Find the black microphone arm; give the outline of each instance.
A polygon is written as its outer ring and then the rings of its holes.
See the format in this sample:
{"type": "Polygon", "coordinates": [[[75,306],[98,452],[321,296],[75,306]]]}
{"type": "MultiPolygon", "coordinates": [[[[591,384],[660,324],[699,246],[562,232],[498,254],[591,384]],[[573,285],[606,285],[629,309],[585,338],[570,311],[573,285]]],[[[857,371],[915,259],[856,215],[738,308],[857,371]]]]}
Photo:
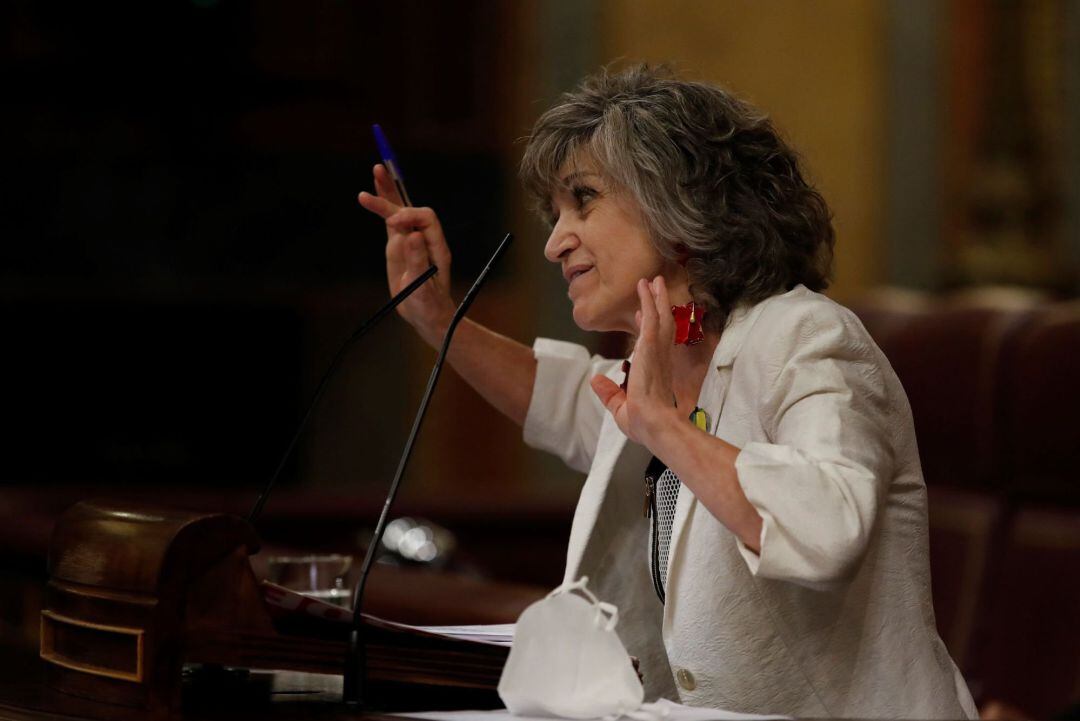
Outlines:
{"type": "Polygon", "coordinates": [[[351,707],[361,707],[363,703],[363,693],[366,682],[366,658],[364,645],[361,638],[362,628],[362,603],[367,581],[383,536],[391,507],[395,499],[420,428],[447,354],[455,329],[473,302],[495,263],[504,253],[513,238],[512,234],[507,233],[467,293],[451,320],[435,363],[397,469],[364,559],[359,579],[353,595],[353,616],[347,656],[345,661],[343,701],[351,707]]]}
{"type": "Polygon", "coordinates": [[[359,325],[340,347],[318,384],[308,407],[295,433],[285,451],[274,473],[263,488],[247,517],[249,522],[254,524],[261,512],[277,480],[285,466],[326,388],[327,383],[341,362],[347,349],[436,273],[437,269],[435,265],[431,266],[410,283],[374,314],[359,325]]]}

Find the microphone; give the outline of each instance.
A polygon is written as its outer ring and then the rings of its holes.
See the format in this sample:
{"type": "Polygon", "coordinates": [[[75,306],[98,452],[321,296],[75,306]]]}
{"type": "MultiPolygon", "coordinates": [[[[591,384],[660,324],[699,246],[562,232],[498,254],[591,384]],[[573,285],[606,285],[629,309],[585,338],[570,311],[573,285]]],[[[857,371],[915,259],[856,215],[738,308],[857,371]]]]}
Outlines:
{"type": "Polygon", "coordinates": [[[436,383],[441,372],[455,329],[468,310],[497,260],[502,256],[513,238],[512,234],[507,233],[467,293],[452,317],[430,376],[409,436],[365,556],[353,597],[353,615],[347,655],[345,662],[343,700],[346,705],[353,708],[362,707],[364,687],[366,680],[366,658],[364,645],[361,638],[362,630],[362,603],[367,581],[378,549],[381,543],[390,509],[395,499],[405,470],[436,383]]]}
{"type": "Polygon", "coordinates": [[[369,330],[437,272],[437,268],[433,263],[430,267],[398,293],[373,315],[359,325],[340,347],[318,384],[307,409],[295,433],[287,447],[275,471],[260,493],[254,505],[248,515],[247,520],[253,525],[261,513],[271,491],[296,445],[326,387],[327,382],[336,370],[344,356],[346,350],[369,330]]]}

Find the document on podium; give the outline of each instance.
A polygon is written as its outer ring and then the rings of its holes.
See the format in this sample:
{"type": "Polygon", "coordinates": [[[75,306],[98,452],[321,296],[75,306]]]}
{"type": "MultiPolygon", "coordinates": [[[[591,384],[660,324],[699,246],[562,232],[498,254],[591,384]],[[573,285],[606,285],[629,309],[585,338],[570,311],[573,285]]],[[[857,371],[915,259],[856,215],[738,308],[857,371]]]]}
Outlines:
{"type": "MultiPolygon", "coordinates": [[[[330,603],[323,599],[304,594],[264,580],[262,586],[263,597],[272,616],[280,621],[299,617],[345,628],[352,622],[352,612],[347,608],[330,603]]],[[[404,631],[417,632],[460,640],[508,647],[512,645],[515,624],[423,626],[406,624],[379,618],[368,616],[382,626],[404,631]]]]}
{"type": "Polygon", "coordinates": [[[513,641],[515,624],[490,624],[486,625],[404,626],[402,627],[453,638],[510,647],[513,641]]]}
{"type": "MultiPolygon", "coordinates": [[[[665,699],[661,699],[653,703],[646,703],[640,709],[615,719],[608,717],[594,721],[619,721],[623,718],[627,721],[762,721],[776,719],[791,719],[791,716],[747,714],[715,709],[687,706],[665,699]]],[[[406,716],[413,719],[425,719],[429,721],[551,721],[551,717],[518,716],[511,714],[507,709],[487,711],[458,711],[412,712],[394,715],[406,716]]]]}

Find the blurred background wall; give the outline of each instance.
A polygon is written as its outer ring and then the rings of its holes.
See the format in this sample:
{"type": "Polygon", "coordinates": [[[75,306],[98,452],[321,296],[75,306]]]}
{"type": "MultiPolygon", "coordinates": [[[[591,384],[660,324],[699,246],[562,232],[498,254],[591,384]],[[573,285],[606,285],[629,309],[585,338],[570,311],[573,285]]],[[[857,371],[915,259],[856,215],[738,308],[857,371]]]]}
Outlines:
{"type": "MultiPolygon", "coordinates": [[[[368,126],[381,121],[403,157],[413,194],[441,212],[455,253],[455,280],[465,284],[504,230],[513,229],[520,239],[474,314],[524,341],[540,333],[589,341],[572,327],[560,277],[541,257],[542,231],[524,208],[513,175],[530,123],[555,96],[601,65],[634,61],[671,62],[687,76],[721,83],[765,109],[804,156],[806,168],[833,207],[838,235],[834,296],[845,302],[883,283],[930,290],[979,283],[1013,283],[1063,296],[1076,290],[1078,193],[1077,9],[1068,2],[734,2],[570,1],[366,4],[199,1],[141,5],[6,3],[2,53],[6,120],[0,290],[9,341],[4,379],[10,425],[4,481],[194,482],[247,488],[266,475],[321,370],[352,323],[382,300],[381,226],[354,204],[376,158],[368,126]]],[[[292,482],[358,490],[387,477],[431,356],[395,318],[354,353],[319,413],[289,476],[292,482]]],[[[414,488],[441,484],[436,468],[467,466],[471,493],[494,485],[573,494],[573,482],[558,467],[519,447],[518,434],[448,378],[420,454],[414,488]]]]}
{"type": "MultiPolygon", "coordinates": [[[[377,159],[369,124],[381,122],[400,156],[414,201],[438,209],[455,255],[454,283],[465,288],[506,230],[518,238],[471,315],[525,342],[542,333],[611,350],[618,342],[586,336],[572,326],[563,280],[541,255],[545,231],[524,207],[514,170],[531,123],[557,95],[600,66],[640,61],[672,63],[687,77],[720,83],[766,110],[803,156],[806,170],[836,213],[835,299],[855,304],[886,289],[935,294],[1007,284],[1027,299],[1068,300],[1080,289],[1080,5],[1064,0],[775,0],[550,0],[386,3],[211,0],[103,4],[13,1],[0,7],[0,70],[4,115],[0,240],[0,318],[4,332],[0,387],[4,411],[0,512],[30,535],[9,541],[39,573],[41,541],[62,504],[91,493],[197,495],[203,504],[244,510],[273,468],[326,364],[356,323],[384,301],[383,227],[355,204],[377,159]]],[[[350,353],[283,478],[285,492],[332,500],[362,525],[393,472],[434,354],[393,317],[350,353]]],[[[405,503],[461,516],[473,510],[568,520],[582,478],[520,444],[520,434],[449,373],[440,386],[404,491],[405,503]]],[[[547,567],[525,579],[546,584],[558,572],[547,567]]]]}

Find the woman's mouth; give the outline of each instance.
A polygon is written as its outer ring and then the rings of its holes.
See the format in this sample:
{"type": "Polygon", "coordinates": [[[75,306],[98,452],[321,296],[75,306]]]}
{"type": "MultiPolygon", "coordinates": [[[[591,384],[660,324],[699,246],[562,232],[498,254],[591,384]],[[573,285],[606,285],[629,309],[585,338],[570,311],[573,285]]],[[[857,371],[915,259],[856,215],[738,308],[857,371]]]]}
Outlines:
{"type": "Polygon", "coordinates": [[[593,266],[584,265],[572,266],[566,270],[565,275],[567,282],[572,285],[575,280],[585,274],[592,270],[593,266]]]}

